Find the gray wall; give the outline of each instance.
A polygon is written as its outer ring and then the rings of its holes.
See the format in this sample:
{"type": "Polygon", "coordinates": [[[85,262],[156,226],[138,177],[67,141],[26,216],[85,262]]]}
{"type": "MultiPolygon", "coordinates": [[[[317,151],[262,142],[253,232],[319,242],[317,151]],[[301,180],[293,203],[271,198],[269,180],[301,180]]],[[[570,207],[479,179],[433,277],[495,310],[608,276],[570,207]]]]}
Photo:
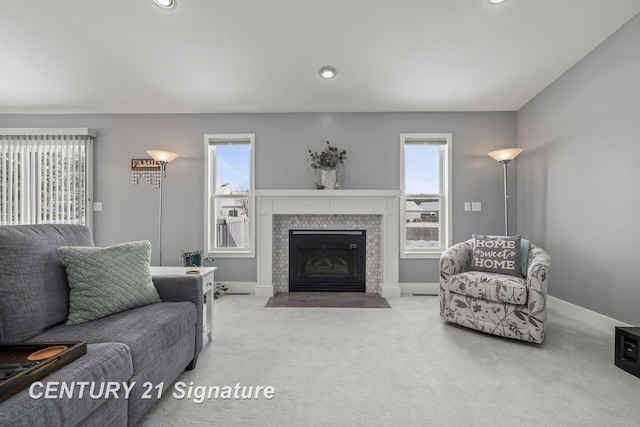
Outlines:
{"type": "MultiPolygon", "coordinates": [[[[177,152],[180,157],[168,165],[165,186],[163,257],[165,265],[178,265],[179,250],[203,248],[204,219],[203,179],[204,157],[204,133],[256,133],[256,189],[314,189],[315,177],[307,162],[308,148],[320,150],[327,139],[349,152],[340,181],[345,189],[399,189],[399,134],[403,132],[452,132],[454,148],[453,163],[454,241],[466,240],[474,233],[503,234],[502,166],[486,155],[491,150],[514,146],[516,142],[516,112],[493,112],[489,113],[350,113],[131,115],[0,115],[0,127],[89,127],[98,131],[95,152],[95,200],[103,202],[103,211],[95,213],[94,239],[97,245],[104,246],[139,239],[150,239],[154,248],[157,244],[157,211],[158,191],[142,181],[137,185],[131,185],[130,158],[147,158],[146,149],[161,148],[177,152]],[[464,201],[482,201],[482,212],[463,212],[464,201]]],[[[221,281],[256,282],[256,259],[218,259],[216,278],[221,281]]],[[[432,260],[401,260],[400,281],[404,283],[438,282],[438,261],[432,260]]],[[[515,190],[516,174],[513,166],[511,179],[515,190]]],[[[515,198],[512,212],[515,225],[515,198]]],[[[157,252],[152,261],[157,263],[157,252]]]]}
{"type": "Polygon", "coordinates": [[[550,252],[552,260],[549,294],[629,324],[640,324],[640,280],[638,276],[638,244],[640,240],[640,229],[638,225],[640,169],[638,165],[640,152],[640,16],[636,16],[575,66],[536,97],[518,112],[518,145],[526,150],[518,159],[518,230],[550,252]]]}

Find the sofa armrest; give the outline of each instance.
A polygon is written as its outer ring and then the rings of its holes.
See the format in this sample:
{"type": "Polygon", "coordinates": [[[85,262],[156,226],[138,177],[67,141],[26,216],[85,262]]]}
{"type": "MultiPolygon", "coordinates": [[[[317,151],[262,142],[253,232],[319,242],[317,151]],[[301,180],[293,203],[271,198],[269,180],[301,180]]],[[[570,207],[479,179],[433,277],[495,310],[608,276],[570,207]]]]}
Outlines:
{"type": "Polygon", "coordinates": [[[202,277],[198,275],[153,275],[152,280],[160,297],[163,302],[179,302],[186,301],[194,303],[197,311],[197,315],[195,347],[195,357],[197,357],[202,348],[203,342],[203,296],[202,277]]]}

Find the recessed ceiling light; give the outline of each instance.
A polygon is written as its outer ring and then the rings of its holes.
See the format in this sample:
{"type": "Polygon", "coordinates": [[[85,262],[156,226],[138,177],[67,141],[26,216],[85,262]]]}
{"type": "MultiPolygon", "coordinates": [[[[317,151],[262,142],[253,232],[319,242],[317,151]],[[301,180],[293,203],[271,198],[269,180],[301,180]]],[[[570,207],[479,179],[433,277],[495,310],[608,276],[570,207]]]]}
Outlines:
{"type": "Polygon", "coordinates": [[[320,68],[319,73],[322,78],[329,79],[333,78],[337,74],[337,70],[334,67],[330,66],[324,66],[320,68]]]}
{"type": "Polygon", "coordinates": [[[498,4],[503,2],[506,0],[489,0],[490,3],[494,4],[498,4]]]}
{"type": "Polygon", "coordinates": [[[175,6],[175,0],[154,0],[155,3],[159,6],[166,9],[169,9],[175,6]]]}

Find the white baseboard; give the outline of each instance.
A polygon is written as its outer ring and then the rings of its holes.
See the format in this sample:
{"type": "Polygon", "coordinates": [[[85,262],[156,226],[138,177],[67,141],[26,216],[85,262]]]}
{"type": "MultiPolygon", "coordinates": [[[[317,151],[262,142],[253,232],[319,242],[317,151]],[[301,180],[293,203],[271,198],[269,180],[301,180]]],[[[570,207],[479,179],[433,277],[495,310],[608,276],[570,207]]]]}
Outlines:
{"type": "MultiPolygon", "coordinates": [[[[397,287],[381,287],[381,296],[385,297],[397,297],[404,293],[411,294],[439,294],[439,283],[399,283],[397,287]]],[[[224,282],[228,289],[228,293],[248,293],[260,296],[271,296],[266,294],[272,291],[272,287],[268,286],[261,287],[255,282],[224,282]]]]}
{"type": "Polygon", "coordinates": [[[589,326],[613,335],[615,331],[615,327],[628,327],[630,325],[609,317],[560,299],[552,296],[547,295],[547,306],[552,309],[557,311],[571,318],[589,326]]]}
{"type": "MultiPolygon", "coordinates": [[[[590,310],[568,302],[552,296],[547,296],[547,306],[575,320],[592,327],[613,335],[615,331],[615,327],[627,327],[631,326],[625,323],[590,310]]],[[[439,283],[400,283],[399,285],[403,294],[439,294],[439,283]]]]}
{"type": "MultiPolygon", "coordinates": [[[[254,282],[223,282],[228,289],[227,293],[248,293],[257,296],[273,296],[274,291],[272,286],[266,285],[261,286],[254,282]]],[[[380,295],[385,298],[394,297],[399,297],[401,292],[407,292],[402,290],[401,291],[403,284],[398,284],[401,286],[392,286],[380,287],[380,295]]],[[[417,291],[414,293],[431,293],[424,291],[424,287],[422,287],[419,292],[417,291]]],[[[437,294],[437,284],[435,284],[435,291],[437,294]]],[[[421,283],[416,285],[422,285],[421,283]]]]}
{"type": "Polygon", "coordinates": [[[228,289],[227,293],[245,293],[254,294],[256,289],[256,282],[222,282],[228,289]]]}
{"type": "Polygon", "coordinates": [[[381,297],[386,298],[399,297],[401,293],[401,288],[396,284],[392,286],[389,285],[385,286],[379,286],[379,292],[378,292],[381,297]]]}
{"type": "Polygon", "coordinates": [[[439,283],[401,283],[399,284],[402,294],[433,294],[438,295],[439,291],[439,283]]]}
{"type": "MultiPolygon", "coordinates": [[[[628,324],[571,303],[552,296],[547,296],[547,305],[551,308],[569,317],[582,323],[610,334],[614,333],[616,327],[630,327],[628,324]]],[[[272,296],[273,288],[270,286],[260,286],[255,282],[224,282],[228,289],[227,293],[247,293],[259,296],[272,296]]],[[[402,294],[431,294],[438,295],[439,291],[439,283],[399,283],[399,289],[402,294]]],[[[384,297],[393,297],[397,296],[395,287],[386,290],[394,292],[385,292],[386,296],[382,295],[384,297]]]]}

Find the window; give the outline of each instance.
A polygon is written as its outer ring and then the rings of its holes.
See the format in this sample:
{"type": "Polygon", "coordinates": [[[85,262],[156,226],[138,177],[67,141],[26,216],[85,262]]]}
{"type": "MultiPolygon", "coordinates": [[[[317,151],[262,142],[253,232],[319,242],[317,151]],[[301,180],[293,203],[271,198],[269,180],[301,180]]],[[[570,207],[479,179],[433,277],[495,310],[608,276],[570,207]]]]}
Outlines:
{"type": "Polygon", "coordinates": [[[232,134],[228,135],[208,134],[205,138],[205,180],[206,202],[205,213],[206,247],[208,253],[218,257],[254,257],[254,182],[255,134],[232,134]]]}
{"type": "Polygon", "coordinates": [[[401,134],[401,186],[402,190],[401,211],[401,258],[421,257],[436,257],[450,245],[451,239],[451,156],[452,134],[401,134]]]}
{"type": "Polygon", "coordinates": [[[87,129],[0,129],[0,225],[27,224],[57,224],[66,223],[92,226],[92,150],[95,133],[87,129]]]}

